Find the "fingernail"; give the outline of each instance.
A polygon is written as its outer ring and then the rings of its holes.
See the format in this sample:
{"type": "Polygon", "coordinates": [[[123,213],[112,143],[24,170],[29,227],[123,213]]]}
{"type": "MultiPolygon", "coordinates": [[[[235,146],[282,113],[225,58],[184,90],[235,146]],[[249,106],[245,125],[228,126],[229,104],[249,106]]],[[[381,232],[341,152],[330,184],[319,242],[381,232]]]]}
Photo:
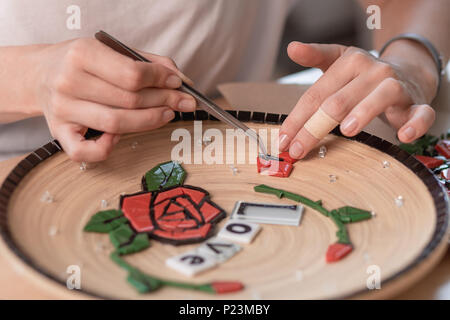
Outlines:
{"type": "Polygon", "coordinates": [[[300,142],[296,141],[291,146],[289,150],[289,154],[292,158],[296,158],[297,159],[301,157],[304,151],[302,144],[300,142]]]}
{"type": "Polygon", "coordinates": [[[167,122],[171,121],[174,117],[175,115],[173,111],[171,110],[167,110],[165,111],[164,111],[163,115],[163,119],[166,123],[167,122]]]}
{"type": "Polygon", "coordinates": [[[113,139],[113,144],[117,144],[119,141],[121,137],[120,135],[115,135],[113,139]]]}
{"type": "Polygon", "coordinates": [[[346,119],[341,123],[340,127],[342,132],[349,134],[350,134],[357,129],[358,123],[356,118],[352,116],[352,117],[346,119]]]}
{"type": "Polygon", "coordinates": [[[172,75],[168,77],[166,81],[166,86],[170,88],[176,88],[180,87],[182,83],[181,79],[178,76],[172,75]]]}
{"type": "Polygon", "coordinates": [[[194,100],[190,99],[184,99],[180,101],[178,105],[179,109],[180,109],[183,111],[194,111],[196,106],[196,102],[194,100]]]}
{"type": "Polygon", "coordinates": [[[288,136],[286,134],[282,134],[279,138],[279,150],[284,152],[287,147],[289,142],[288,140],[288,136]]]}
{"type": "Polygon", "coordinates": [[[406,140],[411,140],[415,138],[416,134],[416,130],[412,127],[408,127],[403,131],[403,135],[408,139],[406,140]]]}

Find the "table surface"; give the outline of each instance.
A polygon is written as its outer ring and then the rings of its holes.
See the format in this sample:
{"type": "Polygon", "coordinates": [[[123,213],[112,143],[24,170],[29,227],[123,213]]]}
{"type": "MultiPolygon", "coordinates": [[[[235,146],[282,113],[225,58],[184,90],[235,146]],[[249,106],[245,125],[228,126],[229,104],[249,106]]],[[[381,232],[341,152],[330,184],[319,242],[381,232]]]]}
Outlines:
{"type": "MultiPolygon", "coordinates": [[[[0,299],[57,299],[62,298],[56,295],[54,291],[49,288],[43,287],[36,284],[26,277],[20,274],[14,269],[12,264],[4,257],[0,255],[0,299]]],[[[450,299],[450,250],[448,250],[440,263],[424,278],[405,292],[397,297],[397,299],[450,299]]],[[[12,168],[23,158],[21,157],[15,158],[0,162],[0,181],[3,181],[12,168]]]]}

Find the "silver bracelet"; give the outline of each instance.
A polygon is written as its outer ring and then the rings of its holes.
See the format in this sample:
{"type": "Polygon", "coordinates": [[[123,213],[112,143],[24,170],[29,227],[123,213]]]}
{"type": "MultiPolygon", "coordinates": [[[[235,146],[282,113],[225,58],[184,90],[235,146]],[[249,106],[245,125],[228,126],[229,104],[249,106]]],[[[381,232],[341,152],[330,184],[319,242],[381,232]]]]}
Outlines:
{"type": "Polygon", "coordinates": [[[433,45],[428,39],[418,34],[412,33],[404,33],[396,36],[387,41],[379,51],[379,55],[380,57],[389,45],[395,41],[405,39],[414,41],[420,44],[425,47],[432,57],[435,63],[437,69],[438,75],[438,82],[437,93],[440,87],[441,81],[441,76],[444,74],[443,69],[443,60],[437,49],[433,45]]]}

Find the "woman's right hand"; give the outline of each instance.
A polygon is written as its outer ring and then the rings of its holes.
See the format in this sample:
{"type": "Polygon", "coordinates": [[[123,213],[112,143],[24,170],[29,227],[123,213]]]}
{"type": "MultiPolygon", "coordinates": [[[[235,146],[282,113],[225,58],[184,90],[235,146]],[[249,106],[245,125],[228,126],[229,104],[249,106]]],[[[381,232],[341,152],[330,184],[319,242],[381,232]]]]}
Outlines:
{"type": "Polygon", "coordinates": [[[152,63],[147,63],[133,60],[116,52],[95,39],[77,39],[44,47],[38,54],[39,62],[37,75],[36,102],[41,107],[48,124],[52,136],[58,140],[69,157],[75,161],[97,162],[106,159],[122,133],[137,132],[155,129],[174,119],[174,110],[188,112],[194,111],[196,106],[195,99],[191,96],[174,89],[181,87],[182,80],[190,82],[177,68],[174,62],[169,58],[156,55],[143,53],[152,63]],[[96,140],[87,140],[83,137],[88,127],[105,133],[96,140]]]}

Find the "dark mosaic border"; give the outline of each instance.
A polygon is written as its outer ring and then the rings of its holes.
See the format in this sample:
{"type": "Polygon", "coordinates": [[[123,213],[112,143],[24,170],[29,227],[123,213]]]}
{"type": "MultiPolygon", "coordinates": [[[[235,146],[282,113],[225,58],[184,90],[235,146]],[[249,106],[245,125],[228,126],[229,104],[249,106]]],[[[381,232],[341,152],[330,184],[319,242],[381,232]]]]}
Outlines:
{"type": "MultiPolygon", "coordinates": [[[[436,210],[436,225],[431,239],[416,259],[400,271],[382,282],[385,284],[390,283],[417,266],[430,255],[433,251],[444,239],[449,221],[449,203],[444,189],[440,182],[435,178],[432,172],[413,156],[387,141],[365,132],[361,133],[352,138],[344,137],[350,140],[355,140],[386,153],[399,161],[416,174],[424,183],[432,196],[436,210]]],[[[20,182],[33,168],[46,159],[62,150],[58,141],[54,140],[31,153],[16,166],[5,179],[0,189],[0,233],[3,240],[12,252],[24,262],[46,277],[66,287],[66,283],[58,279],[40,267],[21,251],[13,239],[7,224],[8,214],[7,209],[10,197],[20,182]]],[[[281,124],[286,118],[287,114],[280,114],[230,110],[229,113],[243,122],[253,122],[258,123],[281,124]]],[[[177,112],[172,122],[181,121],[204,120],[219,120],[199,109],[197,112],[183,113],[177,112]]],[[[111,298],[83,290],[82,292],[97,298],[107,299],[111,298]]],[[[369,291],[362,290],[349,295],[338,298],[351,298],[369,291]]],[[[96,136],[102,133],[90,129],[86,135],[87,138],[96,136]]],[[[339,129],[335,128],[331,133],[337,136],[343,137],[339,129]]]]}

